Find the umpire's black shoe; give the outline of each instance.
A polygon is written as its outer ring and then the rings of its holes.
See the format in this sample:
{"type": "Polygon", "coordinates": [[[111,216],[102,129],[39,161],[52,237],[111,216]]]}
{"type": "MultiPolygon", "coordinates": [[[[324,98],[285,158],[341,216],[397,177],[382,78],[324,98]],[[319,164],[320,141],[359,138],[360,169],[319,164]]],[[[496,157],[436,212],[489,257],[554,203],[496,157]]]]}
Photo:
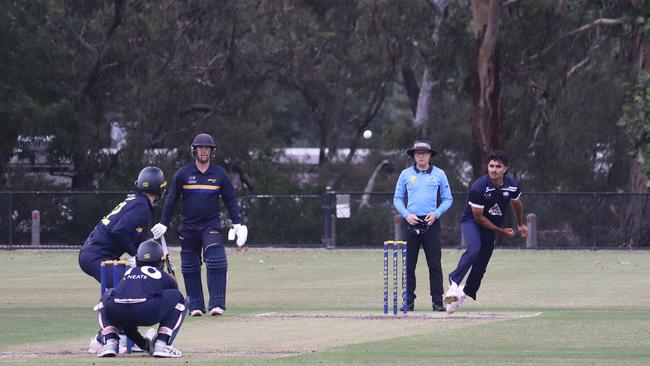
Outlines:
{"type": "Polygon", "coordinates": [[[442,312],[446,311],[446,307],[441,304],[437,304],[435,302],[432,306],[433,311],[436,312],[442,312]]]}

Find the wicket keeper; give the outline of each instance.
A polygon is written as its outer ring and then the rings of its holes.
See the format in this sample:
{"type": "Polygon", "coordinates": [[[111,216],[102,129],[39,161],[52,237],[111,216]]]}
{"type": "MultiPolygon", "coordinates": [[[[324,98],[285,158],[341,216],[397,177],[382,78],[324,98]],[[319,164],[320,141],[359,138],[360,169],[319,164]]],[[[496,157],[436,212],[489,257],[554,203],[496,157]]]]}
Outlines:
{"type": "Polygon", "coordinates": [[[181,352],[173,347],[172,343],[179,331],[185,316],[185,300],[175,280],[168,274],[163,271],[163,251],[160,245],[152,238],[140,244],[135,259],[137,265],[127,270],[122,281],[113,289],[107,291],[98,305],[99,315],[99,323],[104,339],[104,344],[98,353],[98,357],[113,357],[117,355],[116,349],[119,341],[119,333],[122,331],[141,349],[155,357],[170,358],[178,358],[182,356],[181,352]],[[159,323],[158,331],[153,339],[144,338],[138,331],[137,326],[150,326],[159,323]]]}

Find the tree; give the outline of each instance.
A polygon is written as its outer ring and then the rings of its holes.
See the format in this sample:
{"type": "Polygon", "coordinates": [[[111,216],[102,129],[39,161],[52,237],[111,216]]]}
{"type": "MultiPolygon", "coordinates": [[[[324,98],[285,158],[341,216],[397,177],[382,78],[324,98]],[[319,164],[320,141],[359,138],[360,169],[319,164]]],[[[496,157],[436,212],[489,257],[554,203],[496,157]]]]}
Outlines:
{"type": "Polygon", "coordinates": [[[324,4],[319,2],[308,2],[303,6],[295,6],[291,8],[268,9],[264,16],[269,34],[263,44],[268,46],[265,62],[269,67],[268,72],[279,86],[300,95],[317,138],[320,151],[319,164],[324,175],[327,165],[332,162],[341,146],[348,146],[352,149],[345,160],[348,165],[358,146],[363,132],[378,115],[389,89],[395,67],[395,61],[389,52],[388,40],[383,37],[385,32],[376,30],[383,24],[374,21],[371,15],[374,10],[371,6],[353,2],[324,4]]]}
{"type": "MultiPolygon", "coordinates": [[[[3,76],[0,82],[0,127],[0,187],[5,187],[5,166],[14,154],[14,149],[27,147],[18,145],[18,136],[22,134],[25,145],[33,142],[33,134],[38,131],[38,127],[46,123],[68,117],[70,106],[65,97],[65,85],[58,72],[64,68],[67,58],[65,53],[61,51],[53,35],[55,31],[47,20],[50,10],[48,1],[14,1],[6,4],[0,17],[0,53],[0,72],[3,76]]],[[[22,155],[29,153],[25,148],[22,155]]]]}
{"type": "Polygon", "coordinates": [[[631,134],[633,143],[632,153],[633,157],[630,175],[630,184],[632,192],[646,192],[650,187],[650,61],[650,52],[648,44],[647,34],[650,30],[650,8],[640,0],[630,0],[634,10],[633,14],[638,20],[632,23],[631,39],[633,46],[629,57],[631,64],[630,70],[634,80],[628,93],[627,103],[623,107],[623,116],[619,123],[631,134]]]}
{"type": "Polygon", "coordinates": [[[501,20],[502,0],[472,0],[473,30],[476,42],[476,48],[475,67],[468,81],[467,89],[471,96],[473,104],[473,112],[471,124],[472,128],[472,138],[473,148],[471,158],[471,162],[475,178],[482,175],[486,156],[490,151],[504,149],[504,139],[500,74],[499,45],[499,29],[501,20]]]}

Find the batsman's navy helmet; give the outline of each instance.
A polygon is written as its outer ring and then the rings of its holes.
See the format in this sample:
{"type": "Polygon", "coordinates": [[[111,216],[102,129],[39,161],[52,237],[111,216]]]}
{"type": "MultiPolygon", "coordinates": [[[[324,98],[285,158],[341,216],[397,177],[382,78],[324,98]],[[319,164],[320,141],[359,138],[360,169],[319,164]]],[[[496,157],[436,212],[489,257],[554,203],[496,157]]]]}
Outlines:
{"type": "Polygon", "coordinates": [[[144,192],[152,194],[159,198],[163,196],[167,186],[162,170],[157,167],[153,166],[149,166],[142,169],[139,174],[136,183],[136,187],[139,192],[144,192]]]}
{"type": "Polygon", "coordinates": [[[216,146],[213,139],[211,135],[203,133],[196,135],[191,145],[191,149],[192,157],[196,159],[196,148],[201,146],[206,147],[210,147],[212,151],[211,155],[213,158],[215,153],[214,151],[216,146]]]}
{"type": "Polygon", "coordinates": [[[196,136],[193,141],[191,145],[192,150],[193,149],[200,146],[205,146],[214,149],[216,146],[213,139],[209,134],[201,133],[196,136]]]}
{"type": "Polygon", "coordinates": [[[161,246],[158,242],[153,239],[149,239],[141,243],[138,248],[136,256],[136,265],[141,266],[150,266],[160,268],[162,264],[163,255],[163,251],[161,246]]]}

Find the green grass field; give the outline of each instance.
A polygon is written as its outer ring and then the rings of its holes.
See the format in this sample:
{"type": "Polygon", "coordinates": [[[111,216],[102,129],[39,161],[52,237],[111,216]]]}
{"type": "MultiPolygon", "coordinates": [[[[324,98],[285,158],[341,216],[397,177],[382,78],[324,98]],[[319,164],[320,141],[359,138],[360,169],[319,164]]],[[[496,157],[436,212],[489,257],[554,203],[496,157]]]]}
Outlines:
{"type": "MultiPolygon", "coordinates": [[[[88,342],[97,329],[96,315],[91,309],[98,297],[99,285],[80,271],[75,251],[0,251],[0,364],[15,365],[154,365],[301,365],[305,364],[344,365],[646,365],[650,364],[650,251],[535,251],[497,250],[494,254],[476,303],[470,300],[453,316],[431,312],[424,256],[420,256],[416,310],[405,317],[382,316],[382,250],[252,249],[242,253],[229,251],[228,309],[223,317],[187,318],[175,344],[185,355],[179,360],[161,360],[138,354],[103,360],[86,353],[88,342]]],[[[446,273],[454,268],[460,251],[448,250],[443,252],[443,268],[446,273]]],[[[178,251],[172,251],[172,257],[180,270],[178,251]]]]}

